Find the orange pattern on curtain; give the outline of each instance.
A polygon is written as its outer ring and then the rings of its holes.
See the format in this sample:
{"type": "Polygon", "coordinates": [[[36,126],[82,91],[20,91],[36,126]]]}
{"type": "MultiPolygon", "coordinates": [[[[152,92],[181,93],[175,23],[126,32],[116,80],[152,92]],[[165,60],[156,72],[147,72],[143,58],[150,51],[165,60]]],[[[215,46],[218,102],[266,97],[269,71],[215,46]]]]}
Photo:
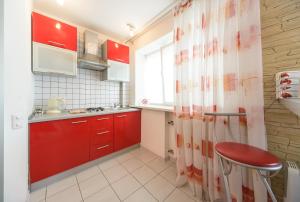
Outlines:
{"type": "MultiPolygon", "coordinates": [[[[260,8],[259,1],[251,0],[182,0],[174,10],[174,32],[176,92],[174,108],[175,122],[177,138],[177,167],[178,173],[177,186],[189,183],[193,189],[193,193],[202,200],[207,195],[211,201],[222,198],[224,189],[220,179],[219,165],[214,150],[217,136],[218,141],[234,141],[246,143],[265,149],[266,145],[263,111],[263,92],[260,24],[260,8]],[[247,117],[233,117],[229,123],[225,117],[204,116],[204,112],[235,112],[246,113],[247,117]]],[[[256,201],[267,202],[267,193],[259,178],[255,173],[235,166],[230,176],[231,193],[233,201],[244,202],[256,201]]]]}

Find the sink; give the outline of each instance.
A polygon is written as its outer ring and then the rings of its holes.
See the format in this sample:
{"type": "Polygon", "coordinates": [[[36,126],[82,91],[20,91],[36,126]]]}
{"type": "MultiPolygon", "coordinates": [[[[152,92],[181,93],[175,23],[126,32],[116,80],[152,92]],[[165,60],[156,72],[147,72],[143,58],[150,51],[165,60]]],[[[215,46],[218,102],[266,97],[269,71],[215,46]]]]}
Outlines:
{"type": "Polygon", "coordinates": [[[122,111],[123,110],[127,110],[131,108],[129,107],[126,107],[122,108],[115,108],[112,110],[122,111]]]}
{"type": "Polygon", "coordinates": [[[300,117],[300,98],[291,98],[289,99],[280,99],[280,103],[281,103],[291,111],[300,117]]]}
{"type": "Polygon", "coordinates": [[[130,109],[130,107],[117,107],[115,108],[107,108],[104,110],[113,111],[118,111],[130,109]]]}

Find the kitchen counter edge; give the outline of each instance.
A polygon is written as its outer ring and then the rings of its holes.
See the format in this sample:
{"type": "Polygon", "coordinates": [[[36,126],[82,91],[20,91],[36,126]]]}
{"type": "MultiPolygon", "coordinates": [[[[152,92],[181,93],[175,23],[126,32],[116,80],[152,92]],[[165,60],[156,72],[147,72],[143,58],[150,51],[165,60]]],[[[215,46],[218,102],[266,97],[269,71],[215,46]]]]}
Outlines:
{"type": "Polygon", "coordinates": [[[28,120],[29,125],[31,123],[45,122],[50,121],[60,120],[77,118],[88,117],[105,115],[110,114],[126,113],[127,112],[141,111],[141,109],[135,108],[127,108],[129,109],[115,110],[111,110],[98,112],[88,113],[82,113],[76,114],[64,113],[52,115],[50,115],[44,114],[46,115],[33,116],[31,115],[28,120]]]}

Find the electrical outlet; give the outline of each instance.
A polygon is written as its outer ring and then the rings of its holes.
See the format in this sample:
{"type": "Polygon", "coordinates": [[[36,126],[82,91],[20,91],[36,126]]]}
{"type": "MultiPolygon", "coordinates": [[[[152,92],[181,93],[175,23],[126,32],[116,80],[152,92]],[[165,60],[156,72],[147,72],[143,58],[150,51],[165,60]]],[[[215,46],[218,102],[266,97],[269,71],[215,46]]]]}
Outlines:
{"type": "Polygon", "coordinates": [[[11,122],[12,120],[12,129],[19,129],[23,127],[23,121],[21,116],[17,115],[12,115],[11,122]]]}

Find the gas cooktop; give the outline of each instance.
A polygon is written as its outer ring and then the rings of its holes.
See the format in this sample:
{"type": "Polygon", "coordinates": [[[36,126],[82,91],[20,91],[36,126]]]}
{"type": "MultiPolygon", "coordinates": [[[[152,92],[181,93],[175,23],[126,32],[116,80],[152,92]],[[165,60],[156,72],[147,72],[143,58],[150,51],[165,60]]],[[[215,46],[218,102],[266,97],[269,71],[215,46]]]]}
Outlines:
{"type": "Polygon", "coordinates": [[[104,111],[104,108],[102,107],[94,107],[90,108],[87,108],[86,111],[89,112],[97,112],[104,111]]]}

